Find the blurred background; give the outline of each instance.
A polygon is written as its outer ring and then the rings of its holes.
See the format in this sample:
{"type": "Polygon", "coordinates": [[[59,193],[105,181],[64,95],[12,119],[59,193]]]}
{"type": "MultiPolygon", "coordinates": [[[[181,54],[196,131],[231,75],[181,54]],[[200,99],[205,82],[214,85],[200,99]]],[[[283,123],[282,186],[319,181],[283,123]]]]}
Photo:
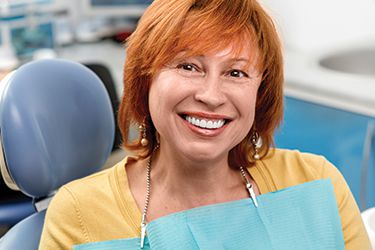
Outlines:
{"type": "MultiPolygon", "coordinates": [[[[362,212],[375,206],[375,149],[374,145],[375,119],[375,0],[321,0],[309,1],[287,0],[261,0],[275,21],[283,40],[285,59],[285,112],[284,123],[275,135],[275,143],[277,147],[296,149],[323,155],[337,166],[346,179],[362,212]]],[[[44,58],[63,58],[83,63],[94,71],[105,83],[115,111],[122,91],[122,68],[126,56],[123,47],[123,42],[133,31],[140,16],[152,0],[0,0],[0,79],[13,70],[27,62],[44,58]]],[[[21,219],[34,211],[29,198],[18,192],[12,191],[0,179],[0,235],[21,219]]],[[[118,149],[119,139],[118,131],[112,155],[105,167],[110,166],[123,157],[126,153],[118,149]]]]}

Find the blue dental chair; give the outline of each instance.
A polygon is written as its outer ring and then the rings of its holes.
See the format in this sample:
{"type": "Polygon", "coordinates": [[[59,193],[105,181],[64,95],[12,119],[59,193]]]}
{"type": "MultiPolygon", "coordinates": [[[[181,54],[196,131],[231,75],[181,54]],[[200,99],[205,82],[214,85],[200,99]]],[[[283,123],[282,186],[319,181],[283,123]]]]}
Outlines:
{"type": "Polygon", "coordinates": [[[72,180],[83,177],[95,172],[99,171],[110,154],[113,146],[115,127],[114,118],[110,99],[103,83],[92,71],[80,64],[64,60],[53,59],[36,61],[24,65],[6,77],[0,84],[0,168],[5,183],[11,188],[20,191],[31,198],[36,212],[20,222],[10,229],[0,240],[0,250],[19,249],[31,250],[38,249],[46,209],[50,200],[59,187],[72,180]]]}

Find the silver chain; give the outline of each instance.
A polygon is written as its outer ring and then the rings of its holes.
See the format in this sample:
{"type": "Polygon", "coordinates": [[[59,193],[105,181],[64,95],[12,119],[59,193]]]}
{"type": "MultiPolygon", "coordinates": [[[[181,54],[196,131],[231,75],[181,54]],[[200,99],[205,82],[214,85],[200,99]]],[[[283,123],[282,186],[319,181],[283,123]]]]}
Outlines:
{"type": "MultiPolygon", "coordinates": [[[[142,250],[144,246],[144,240],[146,235],[147,219],[147,217],[146,219],[149,204],[151,192],[151,163],[153,154],[151,154],[151,155],[148,160],[146,170],[146,194],[145,203],[142,215],[141,225],[141,242],[140,244],[142,250]]],[[[153,153],[159,148],[159,145],[157,145],[153,151],[153,153]]]]}
{"type": "MultiPolygon", "coordinates": [[[[144,206],[143,213],[144,220],[146,220],[146,217],[148,209],[150,199],[151,189],[151,156],[150,156],[147,163],[146,172],[146,197],[144,206]]],[[[143,221],[143,218],[142,219],[143,221]]]]}
{"type": "Polygon", "coordinates": [[[245,173],[244,169],[241,165],[239,168],[240,168],[240,172],[243,178],[246,183],[246,184],[250,184],[250,182],[247,177],[245,173]]]}

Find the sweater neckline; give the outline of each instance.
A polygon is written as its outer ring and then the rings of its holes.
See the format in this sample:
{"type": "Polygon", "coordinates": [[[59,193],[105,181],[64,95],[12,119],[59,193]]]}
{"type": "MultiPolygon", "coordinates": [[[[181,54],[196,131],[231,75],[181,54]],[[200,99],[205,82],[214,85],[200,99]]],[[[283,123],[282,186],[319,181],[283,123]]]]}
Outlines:
{"type": "MultiPolygon", "coordinates": [[[[110,182],[118,204],[124,220],[130,222],[132,227],[134,235],[138,237],[139,231],[139,226],[141,222],[141,212],[130,189],[126,167],[130,160],[138,160],[133,156],[126,156],[123,160],[116,164],[112,173],[110,177],[110,182]]],[[[263,162],[260,160],[255,163],[255,165],[247,168],[252,178],[257,185],[261,195],[269,192],[276,191],[275,185],[270,179],[267,172],[263,162]]]]}

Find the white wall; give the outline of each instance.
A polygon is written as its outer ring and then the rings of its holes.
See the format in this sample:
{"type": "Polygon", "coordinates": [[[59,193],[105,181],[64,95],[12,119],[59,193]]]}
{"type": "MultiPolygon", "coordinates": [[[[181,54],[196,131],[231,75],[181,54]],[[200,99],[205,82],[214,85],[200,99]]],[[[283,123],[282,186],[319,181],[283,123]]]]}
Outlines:
{"type": "Polygon", "coordinates": [[[366,39],[369,37],[375,37],[375,0],[281,0],[261,0],[278,24],[285,44],[287,48],[307,51],[329,46],[340,45],[350,42],[366,39]]]}

